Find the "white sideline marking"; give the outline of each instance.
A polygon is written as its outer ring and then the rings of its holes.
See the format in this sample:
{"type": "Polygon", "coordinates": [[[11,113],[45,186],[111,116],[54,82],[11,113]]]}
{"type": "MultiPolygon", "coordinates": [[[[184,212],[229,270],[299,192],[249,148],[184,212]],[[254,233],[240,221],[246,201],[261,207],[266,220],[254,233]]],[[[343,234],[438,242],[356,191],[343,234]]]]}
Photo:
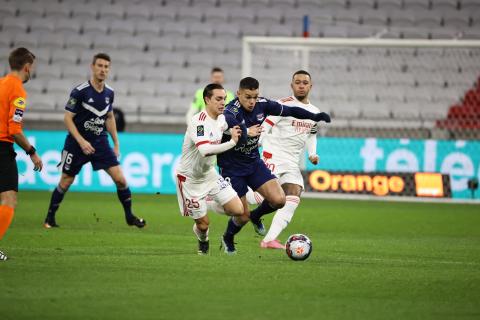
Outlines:
{"type": "Polygon", "coordinates": [[[440,198],[407,197],[401,196],[388,196],[390,197],[383,196],[363,195],[345,194],[323,193],[310,192],[306,192],[301,195],[305,198],[322,199],[363,200],[366,201],[381,201],[404,202],[434,203],[468,204],[475,205],[480,205],[480,199],[462,199],[440,198]]]}

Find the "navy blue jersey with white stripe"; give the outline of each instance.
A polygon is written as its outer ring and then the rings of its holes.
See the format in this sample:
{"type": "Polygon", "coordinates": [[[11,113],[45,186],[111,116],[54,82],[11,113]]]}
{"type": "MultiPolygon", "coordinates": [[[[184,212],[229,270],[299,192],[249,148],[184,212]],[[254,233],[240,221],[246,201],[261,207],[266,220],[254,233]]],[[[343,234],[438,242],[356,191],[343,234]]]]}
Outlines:
{"type": "MultiPolygon", "coordinates": [[[[259,136],[251,137],[247,137],[247,129],[252,126],[263,123],[266,117],[270,115],[281,115],[283,108],[288,108],[275,101],[259,97],[253,110],[249,112],[243,108],[237,98],[231,101],[225,108],[224,114],[229,128],[239,125],[242,130],[242,135],[235,147],[217,156],[217,162],[223,173],[242,175],[249,175],[253,169],[252,166],[260,157],[258,149],[258,144],[259,136]]],[[[222,138],[222,143],[230,140],[230,135],[225,132],[222,138]]]]}
{"type": "Polygon", "coordinates": [[[101,138],[106,138],[107,134],[106,125],[106,120],[108,112],[112,111],[112,106],[114,99],[114,90],[106,84],[102,92],[96,91],[89,80],[73,89],[70,95],[70,97],[65,107],[66,110],[75,114],[73,121],[80,134],[89,142],[101,138]]]}

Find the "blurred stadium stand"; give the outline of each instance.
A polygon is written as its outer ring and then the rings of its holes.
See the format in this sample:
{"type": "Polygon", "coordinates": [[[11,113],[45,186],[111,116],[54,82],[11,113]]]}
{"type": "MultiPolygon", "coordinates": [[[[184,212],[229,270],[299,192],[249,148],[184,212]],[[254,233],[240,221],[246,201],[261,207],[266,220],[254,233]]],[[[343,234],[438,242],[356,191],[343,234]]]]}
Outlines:
{"type": "MultiPolygon", "coordinates": [[[[116,91],[116,106],[125,112],[128,130],[157,130],[184,131],[184,117],[196,88],[204,86],[211,66],[224,67],[229,89],[233,90],[241,75],[241,37],[248,35],[273,36],[302,36],[302,17],[308,13],[311,19],[310,37],[369,37],[435,39],[480,39],[480,2],[464,0],[219,0],[115,0],[101,2],[84,0],[0,0],[0,60],[6,63],[9,50],[17,46],[27,46],[38,56],[38,67],[34,80],[27,84],[31,109],[26,118],[35,128],[61,126],[63,104],[71,87],[87,79],[89,59],[98,51],[105,51],[112,56],[112,70],[109,83],[116,91]]],[[[392,55],[386,49],[373,59],[363,59],[361,50],[351,57],[323,55],[323,62],[310,70],[322,86],[312,93],[312,100],[323,109],[333,113],[337,123],[324,134],[341,136],[356,135],[431,137],[433,129],[445,133],[445,137],[479,138],[480,120],[480,56],[472,55],[458,65],[446,65],[442,57],[419,57],[414,51],[408,58],[392,55]],[[322,78],[332,66],[361,70],[362,79],[322,78]],[[390,79],[379,79],[376,70],[380,68],[404,68],[405,72],[396,74],[390,79]],[[348,92],[338,92],[337,81],[351,81],[348,92]],[[389,119],[390,131],[378,130],[379,119],[389,119]],[[443,66],[441,77],[431,78],[428,69],[443,66]],[[363,90],[358,81],[376,83],[372,90],[363,90]],[[431,128],[417,124],[427,119],[435,125],[431,128]],[[465,128],[472,129],[468,135],[464,135],[465,128]],[[354,102],[345,107],[344,101],[354,102]]],[[[258,61],[256,66],[265,76],[262,80],[278,86],[279,76],[269,73],[269,65],[258,61]]],[[[267,96],[278,99],[289,92],[270,90],[267,96]]],[[[7,72],[7,65],[1,64],[0,71],[7,72]]]]}

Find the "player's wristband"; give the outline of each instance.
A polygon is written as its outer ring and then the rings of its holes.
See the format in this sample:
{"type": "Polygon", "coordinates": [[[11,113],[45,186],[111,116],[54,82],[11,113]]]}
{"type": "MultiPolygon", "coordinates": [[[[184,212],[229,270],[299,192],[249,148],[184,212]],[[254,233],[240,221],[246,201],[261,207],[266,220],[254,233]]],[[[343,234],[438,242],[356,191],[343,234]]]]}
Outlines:
{"type": "Polygon", "coordinates": [[[30,146],[32,147],[27,151],[26,150],[26,154],[30,156],[36,153],[36,150],[34,146],[30,146]]]}

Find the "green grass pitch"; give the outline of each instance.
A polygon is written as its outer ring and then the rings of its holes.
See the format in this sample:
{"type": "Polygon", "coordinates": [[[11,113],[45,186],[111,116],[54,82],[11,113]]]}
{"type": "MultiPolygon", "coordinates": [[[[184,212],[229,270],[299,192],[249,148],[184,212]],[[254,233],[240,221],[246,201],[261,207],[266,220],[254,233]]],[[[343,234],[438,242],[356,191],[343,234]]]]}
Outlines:
{"type": "MultiPolygon", "coordinates": [[[[313,253],[306,262],[290,261],[283,251],[262,250],[251,226],[247,225],[237,238],[238,256],[226,256],[218,250],[219,240],[227,221],[225,217],[211,214],[211,252],[209,256],[196,256],[196,241],[191,230],[192,220],[179,216],[175,196],[134,195],[134,209],[137,215],[146,218],[149,226],[143,230],[126,226],[121,208],[114,193],[106,194],[68,193],[58,213],[59,229],[47,230],[41,227],[51,194],[44,192],[21,192],[14,222],[0,246],[11,258],[0,266],[0,319],[300,319],[480,319],[480,205],[373,202],[303,199],[292,223],[281,237],[282,242],[292,233],[306,233],[313,241],[313,253]]],[[[268,226],[272,216],[265,219],[268,226]]]]}

